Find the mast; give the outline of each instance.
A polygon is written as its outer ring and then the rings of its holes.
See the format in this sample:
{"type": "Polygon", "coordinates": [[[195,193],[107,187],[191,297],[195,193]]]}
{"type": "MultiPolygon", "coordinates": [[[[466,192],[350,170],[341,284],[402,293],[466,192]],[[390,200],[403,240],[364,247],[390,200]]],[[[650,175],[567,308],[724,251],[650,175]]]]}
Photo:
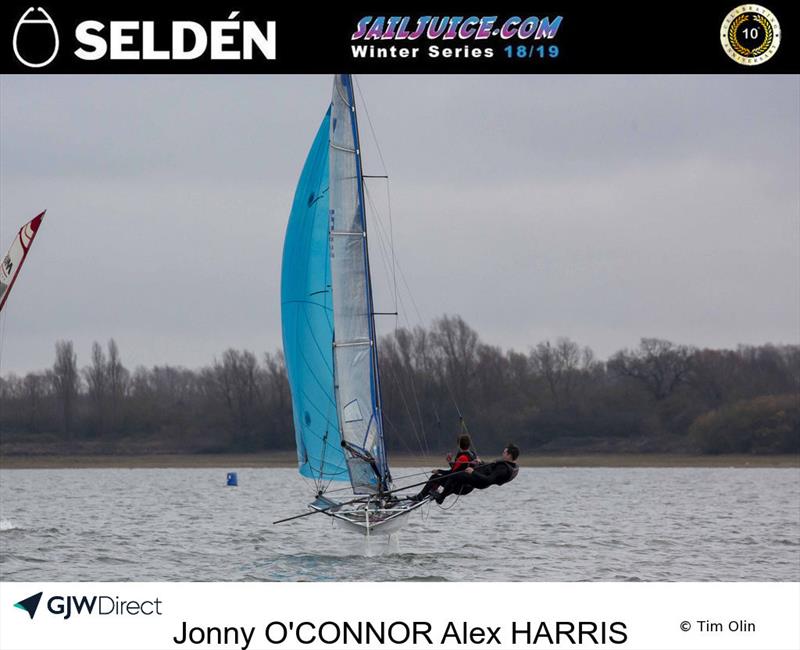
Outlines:
{"type": "Polygon", "coordinates": [[[374,390],[375,394],[376,424],[379,428],[379,451],[377,460],[381,473],[382,484],[381,491],[388,490],[391,479],[384,441],[384,428],[377,339],[377,333],[375,325],[375,315],[368,241],[367,227],[366,204],[364,198],[364,180],[357,112],[355,97],[353,90],[353,81],[352,74],[347,74],[347,81],[348,98],[352,107],[355,150],[359,197],[364,235],[364,252],[369,314],[369,322],[372,344],[372,358],[374,390]]]}

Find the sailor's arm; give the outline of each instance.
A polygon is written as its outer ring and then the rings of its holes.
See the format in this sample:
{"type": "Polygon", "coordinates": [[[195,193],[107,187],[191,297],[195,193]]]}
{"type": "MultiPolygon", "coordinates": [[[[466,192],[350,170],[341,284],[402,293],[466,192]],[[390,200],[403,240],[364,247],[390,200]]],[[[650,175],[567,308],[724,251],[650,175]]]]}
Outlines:
{"type": "Polygon", "coordinates": [[[475,472],[473,468],[470,467],[465,470],[470,484],[479,488],[483,488],[493,484],[494,481],[495,469],[488,475],[484,475],[483,473],[475,472]]]}

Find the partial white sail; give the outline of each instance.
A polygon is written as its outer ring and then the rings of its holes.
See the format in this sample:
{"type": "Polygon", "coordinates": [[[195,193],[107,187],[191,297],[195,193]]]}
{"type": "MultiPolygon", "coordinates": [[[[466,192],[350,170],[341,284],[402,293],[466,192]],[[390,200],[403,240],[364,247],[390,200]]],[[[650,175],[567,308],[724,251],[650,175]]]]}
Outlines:
{"type": "Polygon", "coordinates": [[[337,75],[334,80],[330,128],[330,251],[334,324],[334,362],[336,385],[336,398],[342,440],[347,444],[348,465],[354,490],[376,492],[387,488],[388,476],[384,447],[376,341],[371,292],[359,142],[352,82],[350,75],[337,75]]]}
{"type": "Polygon", "coordinates": [[[0,261],[0,310],[2,310],[10,294],[11,289],[19,273],[38,230],[45,212],[44,211],[22,227],[15,238],[8,252],[0,261]]]}

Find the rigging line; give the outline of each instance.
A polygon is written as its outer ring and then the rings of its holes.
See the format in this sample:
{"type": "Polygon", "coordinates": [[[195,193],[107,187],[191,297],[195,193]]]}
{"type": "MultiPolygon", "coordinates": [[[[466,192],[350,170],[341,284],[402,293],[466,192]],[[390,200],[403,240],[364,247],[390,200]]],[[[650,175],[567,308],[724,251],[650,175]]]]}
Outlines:
{"type": "Polygon", "coordinates": [[[451,477],[463,474],[467,472],[467,469],[451,472],[438,476],[431,476],[428,480],[390,490],[383,492],[383,495],[391,494],[397,492],[408,489],[425,485],[429,482],[436,482],[449,479],[451,477]]]}
{"type": "Polygon", "coordinates": [[[315,484],[318,490],[321,491],[323,479],[325,464],[325,457],[328,445],[328,439],[329,429],[327,426],[323,438],[322,453],[320,462],[319,475],[318,480],[315,480],[315,484]]]}
{"type": "MultiPolygon", "coordinates": [[[[336,431],[339,435],[341,441],[341,434],[338,430],[339,423],[338,420],[338,414],[336,410],[336,404],[329,401],[326,408],[326,423],[331,424],[331,410],[334,411],[333,416],[336,420],[336,431]]],[[[322,486],[322,473],[320,476],[320,485],[318,486],[320,493],[324,493],[328,491],[334,479],[334,476],[338,476],[338,474],[332,474],[326,486],[322,486]]],[[[349,471],[346,464],[346,458],[344,471],[349,475],[349,471]]],[[[329,429],[329,427],[325,435],[327,440],[329,429]]]]}
{"type": "MultiPolygon", "coordinates": [[[[405,355],[401,355],[404,360],[401,364],[403,371],[404,378],[410,388],[412,398],[422,436],[421,447],[425,454],[430,455],[427,434],[425,428],[425,419],[423,416],[417,388],[417,383],[415,379],[416,369],[410,364],[410,358],[405,355]]],[[[413,337],[413,329],[409,319],[404,316],[407,326],[407,330],[413,337]]],[[[415,416],[411,412],[407,402],[405,406],[413,426],[415,416]]],[[[400,297],[401,311],[404,315],[407,311],[402,297],[400,297]]],[[[398,341],[398,336],[399,326],[396,321],[394,331],[395,341],[398,341]]],[[[398,376],[394,378],[402,391],[402,385],[398,376]]]]}
{"type": "Polygon", "coordinates": [[[373,140],[375,142],[378,155],[384,172],[388,175],[388,171],[372,121],[367,106],[364,96],[357,78],[351,75],[351,79],[355,82],[355,87],[361,100],[361,103],[369,125],[373,140]]]}
{"type": "MultiPolygon", "coordinates": [[[[372,215],[372,222],[378,225],[377,233],[378,235],[378,242],[380,246],[382,254],[380,256],[384,271],[389,278],[392,274],[388,264],[387,259],[388,257],[385,239],[385,233],[380,212],[378,210],[373,200],[369,189],[365,187],[365,196],[370,207],[372,215]]],[[[395,311],[397,311],[397,304],[395,300],[395,311]]]]}
{"type": "Polygon", "coordinates": [[[301,518],[330,511],[330,510],[344,506],[367,501],[372,498],[372,494],[368,496],[362,497],[343,502],[343,503],[330,506],[326,508],[311,510],[313,511],[278,520],[272,522],[274,525],[301,518]]]}
{"type": "MultiPolygon", "coordinates": [[[[411,291],[402,269],[396,259],[395,250],[393,244],[393,229],[391,225],[391,200],[387,181],[387,197],[389,213],[390,227],[392,247],[393,268],[400,272],[401,277],[405,285],[420,322],[423,322],[422,316],[411,291]]],[[[377,151],[384,172],[388,175],[388,170],[385,163],[380,146],[366,103],[365,99],[358,80],[351,76],[360,97],[362,106],[364,110],[377,151]]],[[[462,427],[468,431],[463,414],[460,409],[449,380],[445,379],[445,384],[458,414],[462,427]]],[[[395,304],[397,304],[396,274],[394,274],[395,282],[395,304]]]]}
{"type": "MultiPolygon", "coordinates": [[[[408,368],[408,383],[411,388],[411,391],[414,402],[417,417],[419,418],[419,425],[421,432],[421,441],[419,435],[417,435],[417,440],[425,454],[430,456],[430,451],[427,442],[427,436],[424,427],[424,420],[422,416],[420,404],[416,389],[413,373],[413,369],[408,368]]],[[[396,377],[396,382],[399,388],[409,418],[416,435],[417,429],[414,419],[414,415],[411,411],[404,393],[400,379],[396,377]]]]}
{"type": "MultiPolygon", "coordinates": [[[[305,308],[302,310],[309,335],[314,344],[319,354],[319,357],[323,360],[325,367],[333,375],[333,368],[328,363],[327,353],[323,348],[314,331],[314,327],[310,319],[309,310],[305,308]]],[[[309,367],[310,371],[312,369],[304,353],[303,357],[309,367]]],[[[298,329],[299,327],[299,318],[298,320],[298,329]]]]}
{"type": "MultiPolygon", "coordinates": [[[[410,299],[418,320],[418,324],[422,325],[424,321],[420,310],[414,299],[413,293],[408,282],[393,245],[392,243],[392,251],[393,265],[397,273],[394,274],[395,282],[398,272],[400,276],[406,291],[410,299]]],[[[371,195],[367,192],[371,207],[376,217],[375,221],[383,232],[384,238],[386,235],[385,228],[381,214],[371,199],[371,195]]],[[[396,304],[403,299],[396,294],[396,304]]],[[[412,322],[406,316],[406,321],[410,327],[412,322]]]]}
{"type": "Polygon", "coordinates": [[[433,469],[429,469],[424,471],[411,474],[408,474],[397,478],[398,481],[403,479],[417,477],[415,476],[430,475],[433,469]]]}
{"type": "Polygon", "coordinates": [[[393,231],[393,223],[391,206],[390,185],[388,181],[388,169],[383,156],[379,140],[369,113],[366,101],[357,78],[351,77],[354,82],[364,110],[370,130],[371,135],[376,147],[377,151],[384,173],[387,178],[386,187],[388,216],[389,220],[390,238],[392,254],[392,259],[395,301],[395,305],[397,305],[397,295],[396,264],[393,231]]]}
{"type": "MultiPolygon", "coordinates": [[[[391,205],[391,199],[389,191],[389,185],[387,181],[386,186],[388,219],[389,223],[388,246],[391,256],[391,272],[387,271],[387,276],[391,276],[391,285],[394,302],[394,306],[396,313],[398,309],[397,259],[393,231],[393,227],[391,205]]],[[[377,218],[379,226],[379,230],[382,240],[386,235],[386,228],[381,214],[372,198],[371,194],[367,191],[368,199],[377,218]]],[[[397,326],[397,319],[394,324],[397,326]]]]}
{"type": "MultiPolygon", "coordinates": [[[[432,469],[427,469],[427,470],[420,472],[405,475],[395,478],[396,481],[419,476],[426,476],[431,475],[432,469]]],[[[352,486],[348,485],[346,486],[325,491],[325,494],[331,494],[339,492],[351,490],[352,486]]]]}
{"type": "MultiPolygon", "coordinates": [[[[430,453],[427,441],[421,409],[412,372],[409,371],[409,379],[415,407],[419,421],[419,429],[416,422],[401,382],[398,376],[394,375],[392,377],[397,387],[405,409],[407,413],[420,449],[426,454],[430,453]]],[[[369,190],[365,187],[365,193],[373,213],[373,222],[378,223],[378,242],[383,253],[381,259],[388,276],[385,234],[385,228],[380,213],[375,205],[369,190]]],[[[397,321],[395,327],[395,336],[397,333],[397,321]]],[[[397,306],[397,294],[395,294],[396,302],[397,306]]]]}
{"type": "MultiPolygon", "coordinates": [[[[381,212],[377,206],[368,187],[364,184],[365,194],[368,200],[373,214],[379,226],[379,233],[388,240],[388,248],[390,255],[384,251],[386,258],[391,260],[391,270],[386,269],[387,277],[391,277],[392,291],[394,299],[395,311],[397,311],[398,299],[397,270],[397,259],[394,241],[392,216],[391,207],[391,199],[389,191],[389,184],[387,180],[386,186],[387,200],[387,212],[389,224],[388,237],[381,212]]],[[[384,262],[385,267],[388,262],[384,262]]]]}
{"type": "Polygon", "coordinates": [[[390,189],[390,185],[387,179],[386,185],[387,203],[387,207],[389,223],[390,247],[392,254],[392,271],[395,305],[395,311],[397,311],[397,300],[398,296],[397,277],[397,269],[396,252],[394,240],[394,235],[392,210],[390,189]]]}
{"type": "MultiPolygon", "coordinates": [[[[403,364],[407,374],[408,383],[410,387],[419,424],[423,438],[423,448],[426,454],[430,456],[430,451],[427,434],[425,430],[425,419],[422,412],[421,404],[417,390],[417,383],[415,379],[416,368],[414,368],[410,357],[406,357],[407,363],[403,364]]],[[[413,345],[413,329],[408,318],[406,318],[410,339],[413,345]]],[[[399,327],[396,321],[395,328],[395,339],[396,341],[399,327]]],[[[401,298],[401,304],[403,304],[403,311],[405,314],[405,305],[401,298]]]]}
{"type": "MultiPolygon", "coordinates": [[[[413,455],[417,452],[411,448],[404,436],[398,435],[396,439],[400,440],[408,452],[413,455]]],[[[384,418],[395,433],[399,433],[400,429],[388,417],[384,412],[384,418]]],[[[412,418],[411,423],[412,429],[414,430],[418,445],[422,449],[423,445],[418,436],[412,418]]],[[[405,402],[405,399],[403,399],[407,411],[411,414],[405,402]]],[[[403,397],[401,389],[401,398],[403,397]]]]}
{"type": "MultiPolygon", "coordinates": [[[[393,242],[393,234],[387,235],[381,212],[377,207],[368,188],[365,188],[365,193],[370,203],[371,210],[374,216],[374,221],[379,225],[379,233],[384,238],[390,240],[390,249],[392,253],[392,274],[387,271],[387,275],[392,275],[394,285],[395,303],[395,307],[403,300],[399,297],[397,285],[397,275],[399,271],[406,290],[413,304],[419,323],[422,324],[423,320],[419,309],[415,302],[409,285],[405,277],[399,262],[393,242]]],[[[411,325],[410,321],[406,316],[406,322],[411,325]]]]}
{"type": "MultiPolygon", "coordinates": [[[[414,415],[409,405],[407,397],[397,372],[391,372],[390,376],[398,390],[402,402],[409,419],[415,438],[420,450],[426,453],[425,433],[423,429],[421,436],[414,418],[414,415]]],[[[398,436],[410,453],[415,453],[408,445],[403,436],[398,436]]],[[[401,431],[392,421],[390,424],[396,432],[401,431]]],[[[386,414],[384,411],[384,416],[386,419],[386,414]]]]}
{"type": "Polygon", "coordinates": [[[462,496],[460,492],[456,494],[456,499],[449,506],[445,507],[437,502],[438,507],[442,510],[446,511],[454,508],[457,504],[461,496],[462,496]]]}
{"type": "Polygon", "coordinates": [[[330,489],[325,491],[325,494],[330,494],[349,490],[353,490],[351,485],[348,485],[343,487],[334,489],[330,489]]]}
{"type": "MultiPolygon", "coordinates": [[[[443,378],[443,382],[448,392],[450,398],[458,413],[460,422],[464,428],[468,431],[464,417],[457,400],[451,383],[445,374],[443,378]]],[[[422,316],[418,306],[414,298],[409,286],[401,265],[398,263],[397,267],[401,278],[406,288],[408,296],[420,322],[423,322],[422,316]]]]}
{"type": "MultiPolygon", "coordinates": [[[[420,482],[396,488],[382,492],[380,496],[384,496],[405,490],[426,485],[429,482],[436,482],[448,479],[454,476],[465,474],[469,468],[436,476],[431,476],[425,481],[420,482]]],[[[333,507],[338,507],[354,503],[372,500],[378,500],[375,495],[367,495],[367,496],[351,500],[351,501],[341,503],[333,507]]],[[[274,522],[273,524],[293,519],[315,513],[305,513],[305,514],[292,517],[287,519],[274,522]]]]}
{"type": "MultiPolygon", "coordinates": [[[[320,463],[319,468],[315,464],[319,460],[317,457],[306,454],[306,464],[308,464],[309,468],[312,472],[322,472],[322,466],[320,463]]],[[[332,476],[344,476],[348,472],[346,467],[340,467],[331,463],[332,466],[339,469],[335,472],[331,471],[327,472],[332,476]]],[[[306,477],[316,482],[317,478],[316,476],[309,476],[311,477],[306,477]]]]}

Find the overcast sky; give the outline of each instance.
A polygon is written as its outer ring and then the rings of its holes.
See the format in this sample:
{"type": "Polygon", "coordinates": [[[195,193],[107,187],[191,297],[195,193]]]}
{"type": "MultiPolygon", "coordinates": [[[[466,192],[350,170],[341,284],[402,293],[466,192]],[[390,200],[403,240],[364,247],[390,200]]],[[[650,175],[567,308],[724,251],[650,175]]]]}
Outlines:
{"type": "MultiPolygon", "coordinates": [[[[545,339],[568,335],[603,358],[647,335],[707,347],[799,342],[800,321],[800,82],[796,76],[593,76],[364,76],[359,80],[390,177],[391,204],[397,256],[425,324],[441,314],[461,314],[486,342],[523,351],[545,339]]],[[[228,347],[271,352],[280,346],[279,278],[283,235],[299,171],[330,96],[331,79],[319,76],[36,76],[4,76],[0,81],[0,254],[4,254],[20,226],[46,207],[49,212],[2,316],[2,374],[50,367],[56,339],[73,339],[81,366],[88,363],[92,341],[116,338],[125,364],[205,366],[228,347]]],[[[369,181],[381,216],[370,215],[373,267],[381,269],[379,233],[388,227],[385,185],[369,181]]],[[[389,311],[395,304],[384,277],[376,277],[376,309],[389,311]]],[[[384,173],[372,145],[365,144],[365,173],[384,173]]],[[[420,323],[406,300],[405,323],[420,323]]],[[[362,133],[370,128],[362,110],[362,133]]],[[[395,324],[384,317],[384,332],[395,324]]]]}

